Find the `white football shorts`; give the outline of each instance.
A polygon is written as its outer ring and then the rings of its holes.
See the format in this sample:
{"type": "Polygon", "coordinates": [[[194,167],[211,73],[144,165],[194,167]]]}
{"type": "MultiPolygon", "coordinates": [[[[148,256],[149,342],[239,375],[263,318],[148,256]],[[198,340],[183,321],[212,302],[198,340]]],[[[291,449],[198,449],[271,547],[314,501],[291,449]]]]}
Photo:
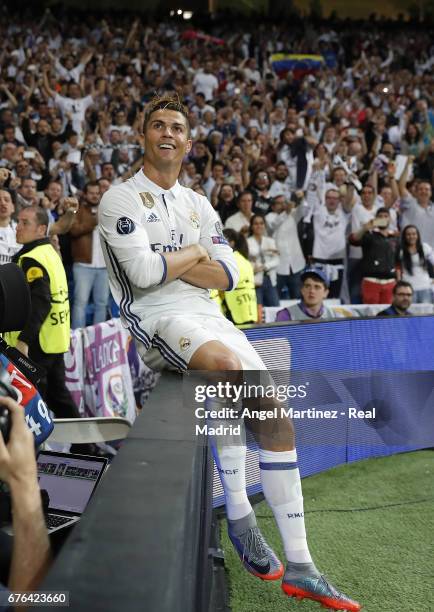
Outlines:
{"type": "MultiPolygon", "coordinates": [[[[222,316],[199,315],[193,314],[180,316],[163,316],[155,323],[152,346],[157,348],[166,361],[182,372],[188,369],[188,364],[196,350],[205,343],[211,341],[219,341],[236,354],[240,360],[244,370],[267,370],[267,367],[251,345],[242,331],[238,329],[229,321],[222,316]]],[[[143,357],[146,352],[145,346],[135,339],[139,354],[143,357]]]]}

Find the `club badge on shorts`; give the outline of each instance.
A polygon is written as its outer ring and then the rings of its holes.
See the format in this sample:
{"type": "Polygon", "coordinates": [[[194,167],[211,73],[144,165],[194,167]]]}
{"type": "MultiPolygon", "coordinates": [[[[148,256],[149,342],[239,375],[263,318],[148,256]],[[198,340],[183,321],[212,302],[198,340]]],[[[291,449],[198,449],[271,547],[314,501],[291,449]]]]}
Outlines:
{"type": "Polygon", "coordinates": [[[155,204],[154,199],[151,193],[147,192],[140,192],[139,195],[145,207],[150,208],[152,208],[155,204]]]}
{"type": "Polygon", "coordinates": [[[199,214],[194,211],[191,211],[190,216],[190,222],[194,229],[199,229],[200,225],[200,218],[199,214]]]}
{"type": "Polygon", "coordinates": [[[185,337],[181,337],[179,341],[180,350],[183,351],[187,350],[190,346],[191,345],[191,341],[190,339],[185,337]]]}

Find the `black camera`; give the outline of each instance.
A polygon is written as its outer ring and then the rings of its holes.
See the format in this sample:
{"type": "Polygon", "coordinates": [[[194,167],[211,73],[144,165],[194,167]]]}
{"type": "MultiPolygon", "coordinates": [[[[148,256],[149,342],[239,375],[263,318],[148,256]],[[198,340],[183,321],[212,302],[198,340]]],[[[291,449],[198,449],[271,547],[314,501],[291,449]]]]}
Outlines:
{"type": "MultiPolygon", "coordinates": [[[[22,329],[26,323],[30,308],[30,295],[28,286],[21,268],[15,264],[11,263],[0,265],[0,333],[22,329]]],[[[18,398],[16,390],[9,384],[9,378],[7,372],[0,363],[0,397],[10,397],[15,400],[18,398]]],[[[8,440],[11,426],[9,410],[4,406],[0,406],[0,431],[6,443],[8,440]]],[[[0,352],[7,354],[6,347],[8,348],[4,341],[0,339],[0,352]]]]}

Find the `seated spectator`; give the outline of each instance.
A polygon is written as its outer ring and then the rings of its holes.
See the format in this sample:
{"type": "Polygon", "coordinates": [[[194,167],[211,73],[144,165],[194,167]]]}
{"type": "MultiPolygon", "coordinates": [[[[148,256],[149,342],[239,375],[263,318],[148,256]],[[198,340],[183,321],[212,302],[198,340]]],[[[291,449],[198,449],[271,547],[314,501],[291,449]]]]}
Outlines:
{"type": "Polygon", "coordinates": [[[432,303],[433,299],[432,286],[432,281],[428,269],[428,265],[434,266],[434,253],[432,248],[426,243],[422,243],[419,231],[414,225],[407,225],[402,232],[400,248],[398,252],[397,264],[399,267],[398,274],[398,278],[411,284],[413,291],[413,303],[432,303]]]}
{"type": "Polygon", "coordinates": [[[257,322],[258,317],[257,306],[257,301],[255,289],[254,273],[252,265],[248,258],[249,256],[247,241],[243,234],[234,231],[226,228],[223,233],[234,252],[235,257],[240,275],[238,284],[235,289],[229,292],[221,292],[223,309],[226,315],[233,323],[237,325],[257,322]]]}
{"type": "Polygon", "coordinates": [[[350,235],[350,244],[355,245],[361,245],[363,254],[361,263],[362,279],[362,298],[364,304],[373,304],[392,303],[392,292],[396,281],[395,256],[395,247],[396,239],[395,234],[388,229],[390,218],[389,212],[385,207],[377,210],[375,218],[366,223],[360,230],[350,235]]]}
{"type": "Polygon", "coordinates": [[[107,317],[107,309],[109,297],[109,288],[108,277],[102,253],[97,225],[97,212],[101,197],[99,186],[96,182],[91,182],[86,185],[84,193],[84,199],[70,231],[71,239],[71,249],[73,261],[74,291],[72,314],[72,328],[84,328],[86,324],[86,311],[92,293],[94,306],[93,324],[105,321],[107,317]]]}
{"type": "MultiPolygon", "coordinates": [[[[51,559],[50,543],[43,513],[34,450],[34,438],[26,424],[23,408],[16,402],[10,398],[0,397],[0,408],[6,407],[9,411],[12,422],[9,440],[6,444],[0,432],[0,480],[8,484],[11,497],[12,512],[13,542],[8,584],[9,591],[32,591],[36,590],[44,577],[50,565],[51,559]]],[[[13,609],[4,605],[0,604],[0,610],[13,609]]],[[[0,584],[0,593],[6,590],[4,586],[0,584]]]]}
{"type": "Polygon", "coordinates": [[[409,310],[412,304],[413,290],[411,284],[405,281],[398,281],[393,289],[393,298],[391,306],[384,310],[377,313],[377,316],[408,316],[412,314],[409,310]]]}
{"type": "Polygon", "coordinates": [[[335,313],[322,302],[328,297],[329,285],[329,279],[323,270],[319,267],[307,267],[301,275],[302,286],[301,287],[301,301],[291,306],[278,311],[275,321],[306,320],[314,320],[335,318],[335,313]]]}
{"type": "Polygon", "coordinates": [[[225,229],[231,229],[246,235],[249,233],[250,227],[250,221],[253,214],[252,210],[253,206],[253,197],[250,191],[243,191],[238,197],[237,204],[240,211],[228,217],[225,224],[225,229]]]}
{"type": "Polygon", "coordinates": [[[277,277],[277,288],[280,299],[295,298],[300,298],[301,272],[307,265],[302,251],[298,234],[297,225],[306,212],[306,201],[287,201],[284,195],[275,197],[271,206],[271,212],[266,215],[266,224],[271,236],[275,240],[277,249],[279,253],[279,263],[276,269],[277,277]]]}
{"type": "Polygon", "coordinates": [[[279,261],[279,254],[274,239],[270,238],[265,235],[266,230],[264,217],[260,215],[252,215],[250,222],[250,235],[248,239],[249,258],[253,265],[255,276],[255,283],[257,299],[258,304],[266,306],[279,306],[279,300],[276,285],[276,271],[279,261]]]}

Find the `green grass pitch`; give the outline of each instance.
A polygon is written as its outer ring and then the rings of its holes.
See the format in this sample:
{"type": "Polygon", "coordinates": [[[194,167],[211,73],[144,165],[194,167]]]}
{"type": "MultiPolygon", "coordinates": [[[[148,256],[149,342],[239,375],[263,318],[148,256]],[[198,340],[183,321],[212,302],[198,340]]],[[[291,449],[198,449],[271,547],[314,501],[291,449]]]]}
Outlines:
{"type": "MultiPolygon", "coordinates": [[[[317,567],[340,589],[363,604],[363,612],[434,612],[434,451],[426,450],[363,461],[338,467],[323,473],[303,479],[303,490],[309,547],[317,567]],[[355,509],[346,513],[338,510],[355,509]]],[[[309,612],[322,610],[320,604],[306,600],[300,602],[286,597],[280,589],[280,582],[265,582],[254,577],[244,570],[227,536],[225,521],[222,526],[222,546],[225,552],[232,612],[309,612]]],[[[266,503],[262,501],[255,509],[259,525],[268,542],[284,562],[283,549],[274,519],[266,503]]]]}

